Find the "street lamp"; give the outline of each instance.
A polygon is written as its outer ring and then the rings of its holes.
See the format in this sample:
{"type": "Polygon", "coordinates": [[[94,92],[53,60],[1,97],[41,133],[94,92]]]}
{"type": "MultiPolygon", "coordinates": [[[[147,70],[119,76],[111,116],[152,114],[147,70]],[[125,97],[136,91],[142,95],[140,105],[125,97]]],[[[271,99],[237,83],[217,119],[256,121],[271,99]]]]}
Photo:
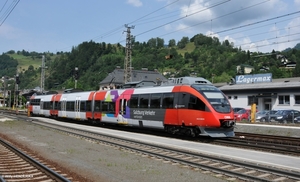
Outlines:
{"type": "Polygon", "coordinates": [[[77,87],[77,81],[79,77],[78,71],[78,67],[75,67],[74,77],[75,79],[75,90],[77,87]]]}

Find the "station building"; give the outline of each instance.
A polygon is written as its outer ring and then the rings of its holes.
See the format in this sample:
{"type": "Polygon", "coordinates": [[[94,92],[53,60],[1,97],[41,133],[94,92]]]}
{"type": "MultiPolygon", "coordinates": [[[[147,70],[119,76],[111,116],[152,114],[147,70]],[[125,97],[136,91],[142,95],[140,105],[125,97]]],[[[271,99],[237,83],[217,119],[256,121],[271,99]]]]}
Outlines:
{"type": "Polygon", "coordinates": [[[247,109],[251,109],[251,104],[255,103],[257,107],[257,110],[266,110],[287,109],[291,109],[300,110],[300,77],[287,78],[277,79],[272,79],[272,73],[267,73],[265,74],[241,75],[236,76],[231,82],[225,85],[219,86],[219,87],[224,93],[228,97],[229,101],[233,107],[242,107],[247,109]]]}

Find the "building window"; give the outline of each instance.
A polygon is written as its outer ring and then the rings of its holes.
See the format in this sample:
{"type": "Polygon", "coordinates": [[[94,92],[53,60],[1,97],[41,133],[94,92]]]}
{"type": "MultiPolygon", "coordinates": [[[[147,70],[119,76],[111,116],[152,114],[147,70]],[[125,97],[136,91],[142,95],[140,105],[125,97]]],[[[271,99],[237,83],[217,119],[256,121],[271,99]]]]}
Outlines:
{"type": "Polygon", "coordinates": [[[280,95],[282,96],[278,96],[279,100],[279,104],[288,104],[289,106],[290,102],[290,98],[289,95],[280,95]]]}
{"type": "Polygon", "coordinates": [[[295,104],[300,104],[300,95],[295,95],[295,104]]]}
{"type": "Polygon", "coordinates": [[[250,105],[251,106],[254,102],[257,106],[258,104],[258,98],[254,96],[248,96],[248,105],[250,105]]]}

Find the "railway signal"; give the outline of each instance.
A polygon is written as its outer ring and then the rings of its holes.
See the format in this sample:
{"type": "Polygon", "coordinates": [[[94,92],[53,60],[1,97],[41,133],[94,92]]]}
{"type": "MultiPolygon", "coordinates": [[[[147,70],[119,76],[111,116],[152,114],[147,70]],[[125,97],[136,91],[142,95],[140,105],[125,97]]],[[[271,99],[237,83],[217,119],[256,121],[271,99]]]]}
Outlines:
{"type": "Polygon", "coordinates": [[[19,74],[18,76],[17,74],[15,80],[16,78],[16,84],[20,84],[19,74]]]}

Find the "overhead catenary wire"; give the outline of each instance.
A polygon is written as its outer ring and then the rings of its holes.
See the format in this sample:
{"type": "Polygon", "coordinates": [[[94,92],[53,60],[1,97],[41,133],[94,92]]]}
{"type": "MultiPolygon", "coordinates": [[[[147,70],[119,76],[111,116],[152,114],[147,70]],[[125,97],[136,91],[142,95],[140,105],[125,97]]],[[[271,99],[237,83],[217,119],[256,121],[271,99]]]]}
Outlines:
{"type": "Polygon", "coordinates": [[[0,17],[1,24],[0,25],[1,27],[2,25],[14,9],[16,7],[20,0],[16,0],[14,1],[13,1],[9,8],[7,10],[4,14],[4,15],[0,17]]]}
{"type": "Polygon", "coordinates": [[[210,22],[217,19],[223,18],[227,16],[232,15],[232,14],[240,12],[250,8],[252,8],[267,2],[271,0],[267,0],[253,5],[248,6],[244,8],[238,9],[240,10],[235,11],[219,16],[215,18],[211,19],[198,23],[194,24],[195,25],[188,26],[184,28],[179,29],[165,34],[158,36],[161,37],[175,33],[181,31],[191,28],[192,28],[199,25],[209,22],[210,22]]]}
{"type": "MultiPolygon", "coordinates": [[[[122,25],[118,27],[105,33],[95,37],[92,39],[95,40],[101,38],[106,38],[108,37],[119,33],[123,31],[120,30],[123,30],[124,26],[125,25],[122,25]]],[[[126,23],[124,24],[130,25],[134,23],[138,22],[146,17],[148,17],[148,16],[165,8],[172,5],[173,4],[179,1],[180,0],[176,0],[162,7],[147,14],[128,23],[126,23]]]]}
{"type": "Polygon", "coordinates": [[[0,14],[6,5],[8,1],[9,0],[6,0],[6,1],[2,7],[0,11],[0,14]]]}
{"type": "Polygon", "coordinates": [[[143,32],[136,35],[137,36],[139,36],[154,30],[169,24],[183,19],[196,14],[202,12],[206,10],[220,5],[226,3],[230,1],[231,0],[228,0],[221,2],[210,6],[206,8],[195,12],[188,15],[184,17],[181,17],[171,21],[158,26],[143,32]]]}

